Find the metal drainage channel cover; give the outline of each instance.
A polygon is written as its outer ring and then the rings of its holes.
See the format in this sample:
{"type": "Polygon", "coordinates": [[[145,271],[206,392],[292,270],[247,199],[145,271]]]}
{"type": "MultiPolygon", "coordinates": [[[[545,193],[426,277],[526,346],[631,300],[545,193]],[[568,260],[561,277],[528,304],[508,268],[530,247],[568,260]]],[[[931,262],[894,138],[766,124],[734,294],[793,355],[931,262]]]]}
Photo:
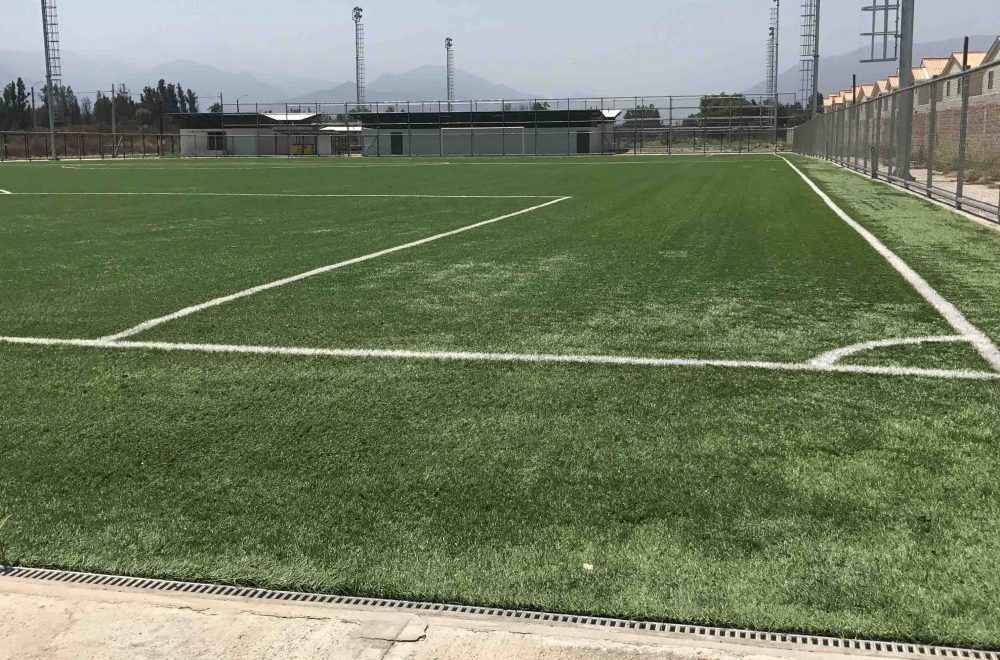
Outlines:
{"type": "Polygon", "coordinates": [[[124,588],[163,592],[308,603],[494,617],[535,622],[561,623],[601,628],[630,630],[677,635],[714,638],[718,641],[745,641],[832,650],[861,651],[868,654],[921,656],[978,660],[1000,660],[1000,652],[901,643],[755,631],[672,623],[652,622],[481,607],[306,593],[188,582],[21,567],[0,567],[0,577],[17,578],[112,588],[124,588]]]}

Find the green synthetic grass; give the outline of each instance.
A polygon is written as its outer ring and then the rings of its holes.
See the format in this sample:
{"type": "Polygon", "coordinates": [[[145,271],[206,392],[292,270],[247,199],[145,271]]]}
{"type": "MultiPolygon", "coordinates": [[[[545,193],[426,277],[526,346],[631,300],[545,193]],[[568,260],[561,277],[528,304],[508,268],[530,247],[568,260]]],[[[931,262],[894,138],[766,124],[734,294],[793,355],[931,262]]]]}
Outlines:
{"type": "MultiPolygon", "coordinates": [[[[0,518],[12,516],[0,534],[12,561],[23,564],[280,587],[1000,648],[1000,492],[997,485],[1000,383],[736,370],[470,364],[131,352],[0,346],[0,518]]],[[[952,334],[946,323],[779,159],[758,156],[728,159],[645,159],[639,164],[584,159],[502,160],[410,167],[400,162],[214,161],[152,162],[81,169],[42,165],[0,167],[0,189],[40,191],[161,191],[572,195],[572,200],[508,221],[225,305],[157,328],[137,339],[323,347],[493,350],[800,361],[841,346],[888,337],[952,334]]],[[[234,291],[534,205],[541,200],[134,197],[21,197],[0,195],[0,335],[93,338],[234,291]]],[[[808,159],[795,159],[804,170],[995,340],[1000,339],[1000,236],[922,201],[808,159]]],[[[857,364],[986,369],[985,361],[964,345],[883,350],[854,357],[857,364]]]]}

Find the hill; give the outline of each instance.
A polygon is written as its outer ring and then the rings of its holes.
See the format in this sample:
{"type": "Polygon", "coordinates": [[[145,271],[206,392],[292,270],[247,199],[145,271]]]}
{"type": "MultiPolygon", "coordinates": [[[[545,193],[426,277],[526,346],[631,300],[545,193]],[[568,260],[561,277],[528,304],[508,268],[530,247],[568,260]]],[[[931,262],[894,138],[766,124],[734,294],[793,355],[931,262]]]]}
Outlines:
{"type": "MultiPolygon", "coordinates": [[[[366,100],[373,101],[426,100],[441,100],[447,97],[445,67],[429,65],[398,74],[383,74],[366,85],[366,100]]],[[[476,99],[527,99],[533,95],[496,83],[462,70],[456,70],[456,97],[461,100],[476,99]]],[[[329,102],[334,103],[352,102],[356,99],[356,85],[352,82],[313,92],[291,99],[292,102],[301,103],[329,102]]]]}

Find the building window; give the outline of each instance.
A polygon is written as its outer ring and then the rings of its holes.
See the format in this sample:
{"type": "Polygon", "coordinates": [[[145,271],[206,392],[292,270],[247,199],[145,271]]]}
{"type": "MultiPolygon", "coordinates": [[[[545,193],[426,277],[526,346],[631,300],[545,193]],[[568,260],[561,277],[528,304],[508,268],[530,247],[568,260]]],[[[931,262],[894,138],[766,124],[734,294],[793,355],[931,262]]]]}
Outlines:
{"type": "Polygon", "coordinates": [[[951,80],[947,82],[946,92],[946,96],[950,97],[952,94],[952,85],[951,80]]]}
{"type": "Polygon", "coordinates": [[[995,83],[995,72],[991,71],[988,75],[988,89],[993,91],[995,83]]]}
{"type": "Polygon", "coordinates": [[[207,135],[207,151],[225,151],[225,132],[209,132],[207,135]]]}
{"type": "Polygon", "coordinates": [[[959,79],[958,81],[957,90],[957,94],[961,95],[963,92],[963,85],[964,79],[959,79]]]}

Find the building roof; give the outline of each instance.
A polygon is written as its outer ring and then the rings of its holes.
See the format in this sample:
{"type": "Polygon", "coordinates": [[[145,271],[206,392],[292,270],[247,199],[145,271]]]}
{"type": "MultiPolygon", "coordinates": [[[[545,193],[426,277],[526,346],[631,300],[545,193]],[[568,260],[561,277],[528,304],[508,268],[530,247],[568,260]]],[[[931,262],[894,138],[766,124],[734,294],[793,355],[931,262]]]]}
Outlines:
{"type": "MultiPolygon", "coordinates": [[[[949,56],[924,58],[918,67],[912,69],[914,82],[927,81],[943,75],[950,75],[960,72],[963,58],[965,52],[954,52],[949,56]]],[[[856,96],[867,99],[886,94],[900,88],[899,70],[895,75],[877,81],[872,85],[863,85],[858,88],[856,96]]],[[[1000,61],[1000,37],[999,35],[989,50],[969,52],[968,66],[974,68],[1000,61]]],[[[854,96],[849,89],[827,97],[833,100],[827,105],[831,105],[841,102],[851,102],[854,96]]]]}
{"type": "Polygon", "coordinates": [[[921,63],[921,67],[933,78],[941,75],[947,66],[951,58],[949,57],[942,57],[940,58],[924,58],[921,63]]]}
{"type": "Polygon", "coordinates": [[[1000,61],[1000,36],[998,36],[992,47],[989,49],[985,63],[991,63],[995,62],[1000,61]]]}
{"type": "Polygon", "coordinates": [[[564,128],[568,126],[582,128],[613,123],[623,112],[615,110],[550,110],[466,111],[396,112],[392,113],[350,112],[351,120],[360,121],[364,127],[396,130],[414,128],[460,128],[517,127],[564,128]]]}
{"type": "Polygon", "coordinates": [[[322,115],[315,113],[224,113],[201,112],[197,113],[172,113],[168,115],[174,118],[180,123],[182,128],[192,129],[203,128],[209,129],[227,127],[251,127],[259,125],[292,124],[312,124],[318,122],[322,115]]]}

